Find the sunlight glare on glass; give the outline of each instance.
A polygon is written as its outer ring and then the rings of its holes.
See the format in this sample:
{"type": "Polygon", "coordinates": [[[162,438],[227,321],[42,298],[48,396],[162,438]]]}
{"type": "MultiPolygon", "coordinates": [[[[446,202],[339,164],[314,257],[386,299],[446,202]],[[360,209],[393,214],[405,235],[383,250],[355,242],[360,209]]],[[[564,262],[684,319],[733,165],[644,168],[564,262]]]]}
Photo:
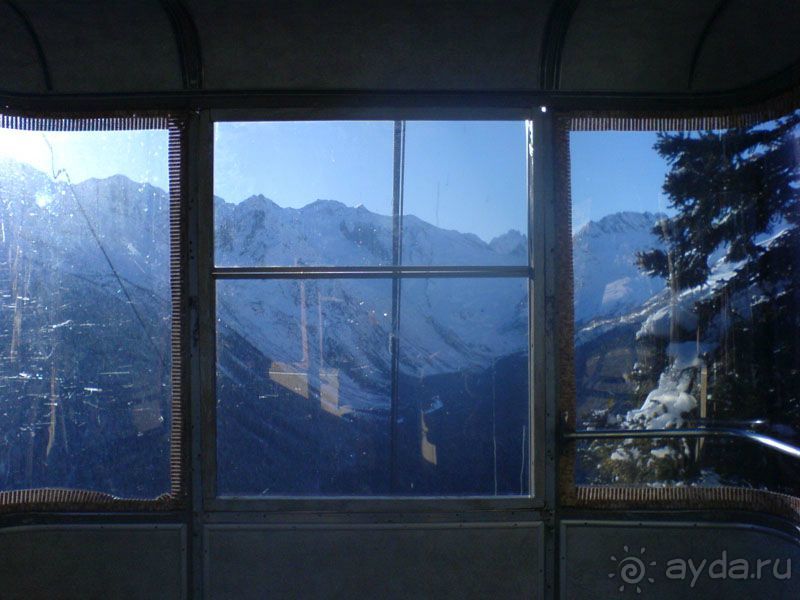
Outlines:
{"type": "MultiPolygon", "coordinates": [[[[168,133],[164,130],[146,130],[91,132],[46,132],[0,129],[0,160],[26,164],[47,175],[63,181],[68,177],[73,184],[92,178],[105,178],[121,174],[136,182],[147,183],[163,189],[168,188],[167,159],[168,133]]],[[[43,206],[47,204],[47,200],[37,198],[37,204],[43,206]]]]}

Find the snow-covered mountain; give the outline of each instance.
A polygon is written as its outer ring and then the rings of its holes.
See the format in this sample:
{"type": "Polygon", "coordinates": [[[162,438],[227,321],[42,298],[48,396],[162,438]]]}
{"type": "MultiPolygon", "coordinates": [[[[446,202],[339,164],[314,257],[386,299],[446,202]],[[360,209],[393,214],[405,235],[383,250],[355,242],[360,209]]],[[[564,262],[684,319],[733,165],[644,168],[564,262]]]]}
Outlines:
{"type": "MultiPolygon", "coordinates": [[[[363,206],[349,207],[335,200],[317,200],[301,208],[284,208],[262,195],[256,195],[237,203],[227,202],[219,197],[215,198],[216,261],[219,266],[290,266],[302,264],[320,266],[385,266],[392,264],[392,217],[371,212],[363,206]]],[[[526,265],[526,236],[513,229],[487,243],[473,234],[438,228],[412,215],[405,215],[403,222],[403,265],[526,265]]]]}
{"type": "MultiPolygon", "coordinates": [[[[68,185],[25,165],[6,160],[0,163],[0,197],[5,215],[0,233],[11,235],[10,227],[22,231],[32,254],[48,255],[48,245],[59,250],[50,252],[60,272],[116,287],[115,275],[140,292],[163,300],[168,297],[168,196],[164,191],[118,176],[68,185]]],[[[270,359],[287,363],[313,359],[330,365],[333,358],[314,355],[328,353],[325,344],[335,338],[337,361],[356,370],[367,368],[388,372],[391,358],[388,351],[391,322],[391,284],[389,280],[343,279],[301,283],[294,281],[223,281],[217,287],[221,326],[230,328],[270,359]],[[319,338],[312,346],[309,335],[319,338]]],[[[400,368],[410,375],[428,375],[486,367],[498,358],[525,350],[527,343],[527,284],[522,280],[506,279],[413,279],[402,282],[400,368]]],[[[259,194],[236,204],[215,198],[216,263],[220,265],[391,265],[391,218],[331,200],[319,200],[299,209],[285,208],[259,194]]],[[[660,215],[624,212],[589,223],[574,235],[576,321],[582,323],[628,317],[664,288],[663,281],[644,276],[632,261],[636,251],[654,247],[658,243],[651,230],[660,215]]],[[[527,237],[514,229],[486,243],[475,235],[440,229],[413,216],[404,217],[403,261],[412,265],[520,265],[526,263],[527,237]]]]}
{"type": "MultiPolygon", "coordinates": [[[[102,444],[119,444],[122,429],[168,436],[168,369],[140,377],[154,365],[153,352],[169,355],[169,198],[165,191],[118,176],[71,185],[13,161],[0,162],[0,281],[5,290],[1,345],[27,344],[29,368],[20,374],[8,360],[3,375],[20,394],[40,389],[44,403],[54,376],[78,423],[94,422],[112,406],[123,413],[102,435],[88,428],[69,433],[102,444]],[[52,345],[80,348],[71,354],[70,369],[52,376],[52,345]],[[30,273],[26,289],[17,288],[20,273],[30,273]],[[23,334],[15,333],[13,321],[22,314],[23,334]],[[99,405],[93,395],[101,392],[109,398],[99,405]],[[104,364],[95,364],[99,351],[107,357],[104,364]]],[[[340,278],[309,280],[221,280],[217,281],[219,421],[222,472],[231,491],[257,493],[273,484],[283,492],[306,491],[312,480],[318,492],[356,493],[367,471],[375,482],[368,491],[383,490],[388,417],[391,379],[392,280],[388,279],[340,278]],[[282,456],[280,469],[268,465],[239,472],[243,452],[282,456]],[[318,438],[317,463],[301,452],[310,434],[318,438]],[[304,429],[320,414],[336,419],[313,431],[304,429]],[[326,462],[327,451],[336,453],[338,464],[326,462]],[[363,456],[372,456],[369,468],[360,463],[363,456]]],[[[508,443],[500,477],[509,491],[524,489],[519,477],[526,433],[517,429],[527,411],[527,280],[523,278],[414,278],[401,281],[399,365],[401,404],[399,417],[408,455],[407,490],[441,492],[441,481],[424,483],[431,454],[418,457],[420,444],[438,444],[438,460],[455,492],[485,493],[482,470],[494,469],[490,420],[507,429],[508,443]],[[459,434],[464,427],[475,428],[468,441],[459,434]],[[477,453],[468,465],[461,458],[469,451],[477,453]]],[[[261,195],[234,204],[215,198],[216,263],[221,266],[390,265],[392,260],[392,218],[330,200],[319,200],[299,209],[282,207],[261,195]]],[[[634,252],[656,246],[651,230],[659,215],[622,212],[589,224],[574,235],[578,343],[626,329],[631,335],[663,307],[663,282],[642,275],[633,262],[634,252]]],[[[526,265],[527,237],[513,230],[486,243],[475,235],[441,229],[410,215],[403,219],[403,263],[409,265],[526,265]]],[[[2,431],[24,431],[26,413],[9,411],[2,431]]],[[[122,495],[157,493],[164,488],[129,490],[122,479],[110,489],[122,495]]],[[[11,451],[1,464],[15,465],[24,459],[11,451]]],[[[33,482],[46,486],[55,466],[33,482]]],[[[22,448],[15,438],[7,439],[6,448],[22,448]]],[[[579,347],[600,354],[603,345],[579,347]]],[[[73,469],[65,453],[63,471],[73,469]]]]}
{"type": "Polygon", "coordinates": [[[102,179],[90,179],[71,186],[61,176],[57,180],[27,165],[6,159],[0,161],[0,208],[2,212],[2,237],[17,232],[23,249],[33,254],[49,252],[60,264],[52,265],[63,272],[78,273],[86,280],[97,282],[113,276],[109,262],[125,280],[163,295],[169,292],[169,283],[165,276],[169,262],[169,197],[164,191],[148,184],[138,183],[120,175],[102,179]]]}
{"type": "MultiPolygon", "coordinates": [[[[221,323],[232,328],[266,356],[285,363],[320,361],[331,367],[353,366],[342,371],[338,383],[352,400],[365,396],[363,380],[355,376],[366,368],[384,373],[384,381],[390,369],[389,343],[392,307],[391,280],[354,278],[308,282],[284,281],[223,281],[217,286],[221,323]],[[337,352],[328,349],[334,338],[337,352]]],[[[496,359],[525,350],[527,343],[527,282],[523,279],[447,279],[404,279],[401,298],[400,368],[409,375],[426,376],[488,366],[496,359]]],[[[348,207],[336,201],[320,200],[299,209],[283,208],[263,196],[255,196],[235,205],[216,198],[217,265],[331,265],[374,266],[391,264],[392,217],[374,214],[362,207],[348,207]]],[[[526,237],[514,230],[488,243],[471,234],[439,229],[415,217],[404,218],[403,262],[414,265],[515,265],[527,263],[526,237]]],[[[378,402],[377,398],[363,398],[365,404],[378,402]]]]}
{"type": "MultiPolygon", "coordinates": [[[[414,278],[402,280],[399,308],[397,435],[393,437],[390,418],[392,402],[392,279],[221,280],[217,282],[218,338],[218,411],[220,489],[224,493],[407,494],[525,493],[527,400],[528,282],[523,278],[414,278]],[[393,481],[388,475],[390,440],[396,440],[397,474],[393,481]],[[272,460],[243,469],[242,454],[270,456],[272,460]]],[[[234,204],[215,199],[216,261],[222,265],[390,265],[392,261],[392,218],[330,200],[319,200],[299,209],[281,207],[261,195],[234,204]]],[[[407,265],[526,265],[527,238],[513,230],[487,243],[474,235],[441,229],[408,214],[403,221],[403,263],[407,265]]]]}
{"type": "Polygon", "coordinates": [[[2,406],[0,413],[0,489],[52,486],[96,490],[126,497],[152,497],[167,491],[169,484],[170,321],[169,291],[168,200],[164,191],[119,176],[69,185],[61,177],[56,181],[31,167],[11,161],[0,161],[0,382],[2,406]]]}
{"type": "MultiPolygon", "coordinates": [[[[169,199],[165,191],[118,176],[68,185],[62,176],[56,180],[32,167],[7,160],[0,163],[0,201],[2,205],[2,234],[16,232],[26,256],[47,258],[54,273],[108,286],[119,294],[121,286],[165,301],[168,297],[169,199]]],[[[353,278],[300,283],[295,281],[225,281],[218,284],[218,307],[221,326],[232,329],[270,359],[287,363],[308,360],[343,368],[341,386],[365,368],[388,372],[392,305],[391,281],[353,278]]],[[[486,367],[498,358],[524,350],[527,345],[527,281],[502,277],[498,279],[415,279],[402,282],[400,368],[412,375],[428,375],[486,367]]],[[[330,200],[319,200],[299,209],[283,208],[263,196],[254,196],[236,204],[215,199],[216,262],[220,265],[391,265],[391,218],[330,200]]],[[[404,219],[404,263],[418,265],[525,265],[527,239],[514,230],[488,243],[471,234],[439,229],[411,215],[404,219]]]]}
{"type": "Polygon", "coordinates": [[[648,277],[640,271],[635,262],[636,252],[660,247],[660,243],[652,231],[655,224],[663,215],[650,213],[621,212],[608,215],[597,221],[590,221],[573,235],[573,252],[575,287],[575,318],[577,323],[585,323],[600,317],[610,317],[622,315],[642,305],[645,301],[664,288],[664,279],[648,277]]]}
{"type": "MultiPolygon", "coordinates": [[[[7,214],[2,226],[24,228],[28,243],[42,247],[57,241],[58,269],[116,286],[109,261],[122,280],[161,299],[167,298],[168,230],[168,196],[164,191],[117,176],[70,186],[22,164],[4,160],[0,166],[0,196],[7,214]]],[[[388,372],[390,359],[388,349],[391,326],[391,284],[390,280],[342,279],[301,283],[294,281],[223,281],[217,287],[221,326],[230,328],[270,359],[287,363],[311,359],[331,365],[331,357],[314,357],[326,353],[327,338],[334,339],[340,364],[388,372]],[[311,348],[309,335],[321,336],[311,348]]],[[[485,367],[500,357],[523,351],[527,345],[527,285],[523,280],[507,279],[413,279],[402,282],[400,368],[410,375],[428,375],[485,367]]],[[[330,200],[318,200],[302,208],[284,208],[259,194],[236,204],[215,198],[216,261],[218,265],[391,265],[392,218],[330,200]]],[[[624,212],[589,223],[574,235],[576,321],[588,323],[599,318],[623,317],[663,289],[663,281],[644,276],[633,263],[635,252],[658,244],[651,229],[660,215],[624,212]]],[[[514,229],[486,243],[475,235],[440,229],[413,216],[404,217],[403,261],[412,265],[520,265],[526,263],[527,237],[514,229]]]]}

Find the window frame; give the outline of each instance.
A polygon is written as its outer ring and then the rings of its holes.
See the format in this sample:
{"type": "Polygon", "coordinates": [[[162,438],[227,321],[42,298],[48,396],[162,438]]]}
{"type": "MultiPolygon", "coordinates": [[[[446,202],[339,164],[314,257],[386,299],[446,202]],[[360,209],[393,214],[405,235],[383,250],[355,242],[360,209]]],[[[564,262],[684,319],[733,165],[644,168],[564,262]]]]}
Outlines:
{"type": "MultiPolygon", "coordinates": [[[[782,453],[794,459],[798,459],[798,448],[766,435],[752,435],[743,429],[718,427],[704,427],[661,430],[650,429],[636,430],[593,430],[576,428],[574,356],[574,342],[571,328],[568,333],[559,330],[559,347],[567,350],[559,355],[555,384],[564,391],[558,397],[557,409],[561,426],[558,434],[557,445],[561,470],[558,501],[562,508],[584,510],[644,510],[662,512],[679,509],[704,510],[747,510],[762,514],[771,514],[797,521],[800,510],[800,497],[773,490],[732,485],[701,486],[671,485],[653,487],[646,484],[577,484],[574,475],[578,441],[605,440],[676,438],[718,438],[759,445],[762,450],[782,453]]],[[[716,112],[690,111],[674,114],[669,112],[561,110],[554,113],[553,126],[555,130],[553,151],[556,177],[554,201],[558,205],[570,209],[554,222],[562,227],[557,232],[562,244],[565,232],[571,237],[571,225],[569,217],[572,204],[571,181],[570,134],[574,132],[597,132],[686,131],[748,127],[783,117],[800,109],[796,96],[790,94],[753,107],[716,112]]],[[[573,257],[570,250],[569,256],[560,255],[554,267],[572,275],[573,257]]],[[[569,313],[570,325],[574,324],[573,283],[569,280],[569,313]]],[[[564,319],[566,311],[555,309],[555,319],[564,319]]]]}
{"type": "Polygon", "coordinates": [[[547,445],[551,445],[550,457],[554,456],[554,435],[545,436],[546,360],[544,327],[545,321],[545,289],[535,284],[535,272],[544,273],[544,253],[545,205],[552,201],[550,168],[543,164],[551,156],[543,129],[550,130],[548,115],[541,110],[512,108],[474,109],[467,108],[365,109],[340,107],[325,109],[244,110],[240,109],[205,111],[197,121],[196,168],[197,218],[195,275],[197,279],[197,297],[199,333],[200,411],[202,416],[195,430],[201,439],[194,455],[201,458],[200,472],[195,475],[202,483],[202,501],[205,511],[223,511],[305,512],[312,511],[351,512],[402,512],[509,510],[539,509],[545,506],[545,490],[554,490],[554,479],[547,485],[545,471],[547,445]],[[529,297],[528,373],[528,429],[532,434],[527,437],[529,490],[527,494],[516,496],[223,496],[217,494],[216,383],[216,279],[260,279],[297,277],[376,277],[394,279],[413,277],[492,276],[493,272],[502,276],[527,276],[529,297]],[[363,267],[216,267],[214,262],[213,181],[214,127],[216,123],[274,121],[318,121],[323,120],[361,121],[368,120],[408,121],[413,120],[527,120],[527,190],[529,253],[528,265],[517,267],[363,267]],[[539,152],[531,152],[536,147],[535,137],[542,146],[539,152]],[[534,194],[534,189],[541,189],[542,193],[534,194]]]}
{"type": "Polygon", "coordinates": [[[167,243],[169,260],[168,267],[170,298],[170,390],[168,404],[170,420],[166,458],[168,466],[169,485],[159,496],[144,498],[115,496],[106,492],[67,487],[24,488],[16,490],[0,490],[0,514],[28,511],[53,511],[107,512],[130,511],[152,515],[180,509],[190,491],[187,470],[187,435],[186,420],[189,401],[188,372],[190,361],[186,309],[188,300],[186,283],[189,270],[187,229],[185,224],[187,212],[185,196],[186,182],[186,133],[189,121],[185,113],[165,111],[116,111],[112,113],[57,113],[4,110],[0,112],[0,128],[20,131],[43,132],[92,132],[163,131],[167,136],[167,153],[164,157],[167,167],[167,185],[164,191],[168,199],[167,243]]]}

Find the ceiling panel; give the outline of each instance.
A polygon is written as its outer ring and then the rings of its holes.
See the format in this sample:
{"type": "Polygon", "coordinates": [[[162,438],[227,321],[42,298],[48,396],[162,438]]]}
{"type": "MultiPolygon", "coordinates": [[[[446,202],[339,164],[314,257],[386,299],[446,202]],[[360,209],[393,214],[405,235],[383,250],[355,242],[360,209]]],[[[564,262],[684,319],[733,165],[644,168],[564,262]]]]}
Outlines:
{"type": "Polygon", "coordinates": [[[196,0],[186,3],[196,20],[203,51],[206,88],[217,89],[483,90],[538,89],[539,51],[549,2],[413,2],[391,4],[379,2],[220,2],[196,0]]]}
{"type": "Polygon", "coordinates": [[[87,92],[130,92],[152,90],[181,89],[182,83],[177,47],[168,17],[157,0],[73,0],[56,2],[49,0],[19,0],[20,7],[25,11],[39,37],[51,71],[54,91],[62,93],[87,92]]]}
{"type": "Polygon", "coordinates": [[[712,15],[718,0],[582,0],[575,11],[566,36],[562,53],[560,89],[575,91],[654,92],[685,92],[688,88],[688,76],[694,48],[708,18],[712,15]]]}
{"type": "Polygon", "coordinates": [[[0,6],[0,37],[2,48],[0,55],[0,81],[2,81],[2,89],[13,92],[42,92],[46,91],[44,71],[35,46],[33,38],[26,28],[24,18],[12,8],[10,4],[3,2],[0,6]]]}
{"type": "Polygon", "coordinates": [[[699,54],[693,80],[693,89],[704,91],[728,90],[749,85],[798,63],[800,59],[800,0],[730,0],[711,27],[699,54]]]}
{"type": "Polygon", "coordinates": [[[82,93],[114,94],[181,91],[194,63],[201,64],[205,89],[212,92],[333,90],[338,91],[476,91],[535,92],[540,90],[543,44],[560,62],[553,64],[558,90],[576,92],[672,93],[725,91],[750,85],[800,62],[796,33],[800,28],[800,0],[568,0],[496,1],[484,0],[418,0],[414,2],[228,0],[13,0],[0,0],[0,33],[4,48],[0,61],[0,91],[38,94],[46,91],[44,72],[33,38],[13,6],[25,13],[42,47],[55,94],[82,93]],[[174,11],[189,15],[176,29],[190,32],[196,28],[200,48],[175,33],[174,11]]]}

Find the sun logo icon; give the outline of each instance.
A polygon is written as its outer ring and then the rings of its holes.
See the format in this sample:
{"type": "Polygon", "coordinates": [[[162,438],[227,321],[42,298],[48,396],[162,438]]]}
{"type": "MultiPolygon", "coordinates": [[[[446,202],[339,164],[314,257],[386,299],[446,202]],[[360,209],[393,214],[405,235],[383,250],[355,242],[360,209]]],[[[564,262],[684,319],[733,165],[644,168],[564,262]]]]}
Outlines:
{"type": "Polygon", "coordinates": [[[626,554],[620,561],[613,554],[610,558],[616,565],[616,571],[608,574],[609,579],[613,579],[619,577],[621,584],[618,589],[622,593],[627,585],[635,586],[636,594],[641,594],[642,590],[640,583],[646,579],[650,584],[655,582],[652,577],[646,577],[646,572],[647,566],[655,566],[657,561],[650,561],[646,566],[644,555],[646,551],[646,547],[641,547],[639,551],[639,556],[632,555],[629,548],[626,544],[623,549],[626,554]]]}

